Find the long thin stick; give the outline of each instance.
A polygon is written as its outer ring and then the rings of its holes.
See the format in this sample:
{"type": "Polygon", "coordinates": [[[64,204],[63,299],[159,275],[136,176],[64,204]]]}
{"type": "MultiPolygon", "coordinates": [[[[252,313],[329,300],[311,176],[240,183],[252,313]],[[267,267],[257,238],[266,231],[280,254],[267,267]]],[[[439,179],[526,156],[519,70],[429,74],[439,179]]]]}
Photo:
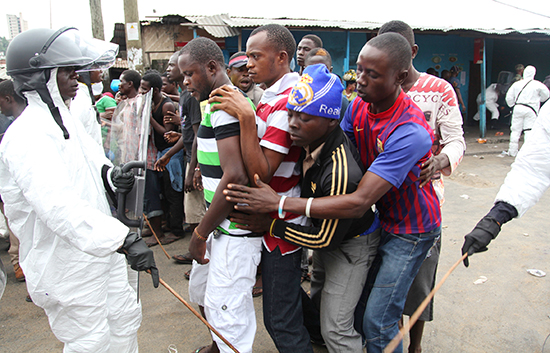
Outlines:
{"type": "Polygon", "coordinates": [[[161,284],[177,298],[196,316],[215,334],[231,349],[236,353],[240,352],[230,343],[214,328],[204,319],[200,313],[199,313],[192,307],[174,290],[164,281],[159,277],[159,283],[161,284]]]}
{"type": "Polygon", "coordinates": [[[466,252],[450,269],[424,300],[410,318],[407,324],[404,324],[398,333],[392,340],[385,348],[383,352],[386,353],[392,353],[401,341],[405,335],[409,332],[411,327],[414,325],[435,294],[440,288],[449,276],[460,263],[468,256],[466,252]]]}
{"type": "Polygon", "coordinates": [[[145,220],[153,234],[161,248],[169,260],[170,259],[171,259],[170,255],[167,252],[161,243],[155,232],[148,219],[146,215],[144,213],[143,216],[145,220]]]}

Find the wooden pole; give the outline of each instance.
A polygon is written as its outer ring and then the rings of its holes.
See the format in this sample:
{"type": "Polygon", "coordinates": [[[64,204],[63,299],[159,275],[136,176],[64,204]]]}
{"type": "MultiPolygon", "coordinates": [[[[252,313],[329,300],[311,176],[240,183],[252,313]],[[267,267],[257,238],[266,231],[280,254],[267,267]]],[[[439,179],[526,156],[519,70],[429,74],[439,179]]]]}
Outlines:
{"type": "MultiPolygon", "coordinates": [[[[240,352],[228,341],[214,328],[206,321],[199,312],[198,312],[173,289],[164,281],[159,277],[159,283],[161,284],[169,291],[178,299],[196,316],[215,334],[232,350],[236,353],[240,352]]],[[[149,273],[151,272],[148,270],[146,271],[149,273]]]]}
{"type": "Polygon", "coordinates": [[[153,228],[148,220],[148,219],[144,213],[143,215],[144,219],[148,225],[150,229],[157,241],[163,251],[169,260],[171,258],[169,254],[167,252],[161,243],[160,240],[156,234],[153,228]]]}
{"type": "Polygon", "coordinates": [[[410,331],[410,329],[418,319],[431,300],[449,276],[460,263],[468,256],[466,252],[450,269],[444,276],[440,282],[434,288],[425,299],[409,319],[408,323],[403,325],[403,326],[398,333],[386,347],[383,352],[386,353],[392,353],[401,341],[406,334],[410,331]]]}
{"type": "Polygon", "coordinates": [[[139,18],[137,0],[123,0],[125,21],[125,27],[127,50],[127,59],[129,68],[140,72],[143,71],[143,60],[142,47],[141,28],[139,18]]]}
{"type": "Polygon", "coordinates": [[[93,37],[104,41],[104,25],[103,21],[101,4],[101,0],[89,0],[90,7],[91,21],[92,31],[93,37]]]}

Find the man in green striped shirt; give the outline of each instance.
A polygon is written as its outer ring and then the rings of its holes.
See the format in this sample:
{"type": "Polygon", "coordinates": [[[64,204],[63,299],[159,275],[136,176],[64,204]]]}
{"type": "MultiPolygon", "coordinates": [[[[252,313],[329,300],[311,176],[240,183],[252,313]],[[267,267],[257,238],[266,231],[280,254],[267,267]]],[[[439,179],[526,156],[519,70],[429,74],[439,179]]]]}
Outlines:
{"type": "MultiPolygon", "coordinates": [[[[211,325],[215,328],[242,353],[251,352],[256,328],[255,314],[252,299],[252,288],[255,282],[256,269],[261,259],[261,235],[238,229],[227,217],[233,209],[234,204],[226,200],[223,191],[229,183],[246,184],[248,179],[241,155],[240,142],[240,128],[238,119],[222,111],[212,111],[210,103],[206,108],[197,136],[197,156],[201,172],[205,198],[208,209],[203,219],[193,232],[189,248],[194,260],[189,286],[190,300],[204,306],[204,314],[211,325]]],[[[220,48],[210,39],[199,37],[191,41],[181,50],[178,60],[178,65],[184,78],[183,82],[187,89],[199,102],[208,98],[212,90],[231,83],[226,73],[223,55],[220,48]]],[[[231,352],[230,348],[213,335],[217,348],[222,352],[231,352]]],[[[215,345],[205,348],[202,352],[217,352],[215,345]]]]}

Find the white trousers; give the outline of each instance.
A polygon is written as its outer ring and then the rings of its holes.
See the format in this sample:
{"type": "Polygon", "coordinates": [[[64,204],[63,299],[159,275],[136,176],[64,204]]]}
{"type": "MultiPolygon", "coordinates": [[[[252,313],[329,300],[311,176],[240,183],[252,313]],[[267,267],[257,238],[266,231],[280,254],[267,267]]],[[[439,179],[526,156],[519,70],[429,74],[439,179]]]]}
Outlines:
{"type": "Polygon", "coordinates": [[[124,257],[114,253],[111,257],[110,273],[98,274],[96,278],[90,279],[90,283],[97,283],[100,276],[102,280],[94,289],[84,284],[80,287],[82,292],[72,303],[63,305],[55,301],[46,303],[43,307],[47,315],[52,330],[56,337],[65,344],[63,353],[81,353],[85,352],[104,353],[138,353],[137,332],[141,323],[141,306],[137,302],[137,294],[129,284],[127,268],[124,257]]]}
{"type": "MultiPolygon", "coordinates": [[[[241,353],[251,353],[256,329],[256,320],[252,296],[252,289],[254,285],[257,267],[260,262],[262,241],[261,237],[250,238],[222,235],[215,237],[211,234],[207,246],[207,252],[210,262],[206,265],[200,265],[194,261],[189,286],[190,300],[204,306],[208,322],[241,353]]],[[[213,333],[212,336],[222,353],[232,353],[231,349],[213,333]]]]}
{"type": "MultiPolygon", "coordinates": [[[[492,120],[498,120],[499,118],[498,104],[495,102],[486,102],[486,109],[490,111],[492,120]]],[[[479,121],[480,117],[479,106],[478,104],[478,112],[474,115],[473,120],[478,121],[479,121]]]]}
{"type": "Polygon", "coordinates": [[[510,156],[516,156],[518,152],[519,142],[522,132],[524,132],[524,142],[526,141],[530,133],[530,130],[533,126],[536,120],[536,116],[535,112],[531,109],[524,106],[516,105],[513,110],[511,126],[510,140],[508,152],[510,156]]]}

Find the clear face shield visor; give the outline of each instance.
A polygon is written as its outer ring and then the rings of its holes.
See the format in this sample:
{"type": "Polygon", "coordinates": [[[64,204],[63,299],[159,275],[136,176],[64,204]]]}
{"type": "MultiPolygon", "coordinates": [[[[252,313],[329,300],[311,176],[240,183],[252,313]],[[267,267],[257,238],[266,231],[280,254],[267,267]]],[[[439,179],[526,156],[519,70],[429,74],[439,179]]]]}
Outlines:
{"type": "Polygon", "coordinates": [[[114,64],[119,49],[117,44],[82,36],[78,30],[74,28],[65,28],[56,32],[46,43],[41,51],[30,60],[31,65],[37,68],[60,67],[74,66],[77,72],[83,72],[97,70],[106,70],[114,64]],[[32,65],[34,61],[37,65],[32,65]]]}
{"type": "Polygon", "coordinates": [[[74,38],[75,42],[79,47],[84,57],[91,59],[89,63],[77,69],[77,72],[100,70],[104,71],[111,67],[115,62],[119,49],[119,45],[94,38],[84,37],[79,35],[78,31],[70,31],[69,35],[75,35],[74,38]]]}

